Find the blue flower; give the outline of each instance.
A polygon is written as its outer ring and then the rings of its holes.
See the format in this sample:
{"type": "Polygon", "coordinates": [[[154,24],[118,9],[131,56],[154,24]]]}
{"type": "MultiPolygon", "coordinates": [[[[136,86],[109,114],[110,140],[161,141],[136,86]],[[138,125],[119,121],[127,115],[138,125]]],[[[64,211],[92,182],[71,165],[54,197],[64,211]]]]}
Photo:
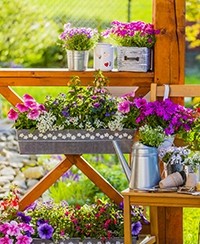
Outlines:
{"type": "Polygon", "coordinates": [[[54,229],[53,228],[52,226],[46,223],[45,223],[41,225],[37,228],[39,236],[41,239],[51,239],[53,234],[54,229]]]}
{"type": "Polygon", "coordinates": [[[131,231],[132,235],[133,235],[137,236],[140,232],[142,229],[142,225],[140,221],[136,221],[138,222],[132,223],[131,227],[131,231]]]}
{"type": "Polygon", "coordinates": [[[21,221],[25,223],[29,224],[31,220],[31,217],[30,216],[26,216],[23,212],[19,212],[18,211],[17,216],[20,217],[21,221]]]}

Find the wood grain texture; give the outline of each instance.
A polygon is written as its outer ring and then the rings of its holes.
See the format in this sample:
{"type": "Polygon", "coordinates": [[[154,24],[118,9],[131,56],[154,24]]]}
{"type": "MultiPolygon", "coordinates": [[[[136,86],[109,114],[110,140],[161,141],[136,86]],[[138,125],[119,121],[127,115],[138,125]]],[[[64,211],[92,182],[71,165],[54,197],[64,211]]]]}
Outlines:
{"type": "Polygon", "coordinates": [[[178,0],[180,1],[172,0],[168,1],[162,0],[153,0],[153,22],[156,29],[160,29],[161,33],[157,37],[157,41],[154,50],[154,68],[155,66],[154,75],[154,82],[158,84],[170,84],[168,83],[177,84],[184,84],[184,71],[185,39],[185,33],[184,29],[185,17],[185,0],[178,0]]]}

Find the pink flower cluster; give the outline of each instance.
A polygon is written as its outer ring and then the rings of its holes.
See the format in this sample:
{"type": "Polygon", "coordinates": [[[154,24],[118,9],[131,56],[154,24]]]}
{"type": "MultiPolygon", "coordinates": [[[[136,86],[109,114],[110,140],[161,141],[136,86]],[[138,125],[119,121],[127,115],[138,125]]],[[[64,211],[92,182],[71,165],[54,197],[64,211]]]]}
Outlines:
{"type": "Polygon", "coordinates": [[[112,39],[116,41],[119,45],[123,46],[127,46],[146,47],[151,48],[154,44],[156,40],[155,35],[160,33],[160,30],[155,30],[153,24],[142,22],[144,21],[136,21],[128,22],[126,23],[115,20],[115,21],[111,22],[111,28],[108,29],[102,32],[102,36],[106,38],[110,36],[112,39]]]}
{"type": "Polygon", "coordinates": [[[39,116],[39,115],[45,111],[45,108],[43,104],[41,104],[37,103],[35,99],[31,96],[27,94],[26,93],[23,97],[24,103],[20,103],[16,104],[15,109],[11,108],[8,113],[8,118],[12,120],[17,120],[19,117],[21,113],[26,113],[28,119],[32,120],[36,120],[39,116]]]}
{"type": "Polygon", "coordinates": [[[14,244],[12,243],[19,244],[27,244],[32,243],[32,238],[29,236],[34,233],[34,229],[28,224],[24,223],[17,223],[15,220],[8,222],[0,224],[0,244],[14,244]]]}

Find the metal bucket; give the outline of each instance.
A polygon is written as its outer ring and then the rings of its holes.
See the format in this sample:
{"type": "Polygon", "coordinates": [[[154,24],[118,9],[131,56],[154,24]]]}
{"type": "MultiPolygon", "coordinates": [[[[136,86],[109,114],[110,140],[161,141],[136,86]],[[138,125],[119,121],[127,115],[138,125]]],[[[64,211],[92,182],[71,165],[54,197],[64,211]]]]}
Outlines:
{"type": "Polygon", "coordinates": [[[68,69],[72,71],[85,71],[87,69],[89,56],[89,51],[81,51],[67,50],[67,55],[68,69]]]}
{"type": "Polygon", "coordinates": [[[129,188],[132,189],[136,189],[151,188],[159,184],[159,182],[161,179],[160,175],[160,171],[158,161],[158,155],[157,148],[153,147],[149,147],[142,144],[138,142],[135,142],[132,148],[131,165],[131,175],[129,184],[129,188]]]}

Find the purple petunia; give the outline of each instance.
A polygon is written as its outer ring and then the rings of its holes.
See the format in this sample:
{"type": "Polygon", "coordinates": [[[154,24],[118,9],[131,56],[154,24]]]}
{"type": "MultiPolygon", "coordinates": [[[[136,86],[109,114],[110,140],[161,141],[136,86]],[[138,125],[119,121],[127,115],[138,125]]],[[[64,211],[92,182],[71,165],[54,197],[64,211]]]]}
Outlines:
{"type": "Polygon", "coordinates": [[[39,225],[39,227],[37,228],[39,236],[41,239],[51,239],[53,234],[54,229],[53,228],[52,226],[46,223],[39,225]]]}
{"type": "Polygon", "coordinates": [[[138,221],[136,222],[131,224],[131,231],[132,235],[137,236],[140,232],[142,229],[142,225],[140,221],[138,221]]]}
{"type": "Polygon", "coordinates": [[[30,223],[31,219],[31,217],[30,216],[26,216],[23,212],[19,212],[18,211],[17,216],[20,217],[21,221],[25,223],[30,223]]]}

